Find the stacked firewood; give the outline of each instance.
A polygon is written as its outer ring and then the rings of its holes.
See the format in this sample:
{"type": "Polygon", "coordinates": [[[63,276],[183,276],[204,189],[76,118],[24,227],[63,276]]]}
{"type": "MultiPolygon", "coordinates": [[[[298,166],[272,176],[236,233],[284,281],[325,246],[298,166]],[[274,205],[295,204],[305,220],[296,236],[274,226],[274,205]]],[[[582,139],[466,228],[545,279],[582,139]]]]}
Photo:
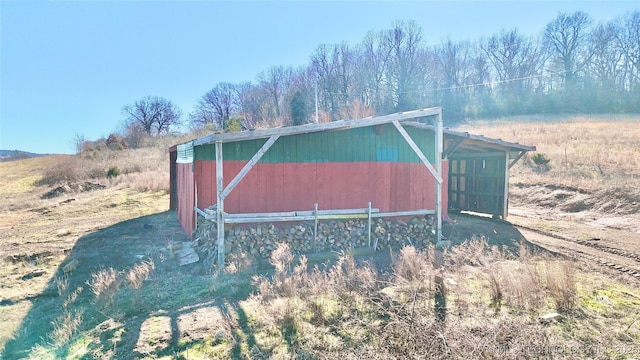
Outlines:
{"type": "MultiPolygon", "coordinates": [[[[332,251],[340,251],[369,246],[379,249],[393,248],[398,249],[406,245],[412,245],[418,247],[425,247],[436,240],[433,231],[433,223],[430,218],[414,217],[406,221],[394,219],[384,219],[380,218],[372,220],[370,244],[368,237],[368,223],[366,219],[330,220],[319,221],[316,234],[314,221],[308,221],[293,223],[259,223],[236,225],[226,224],[225,229],[225,256],[243,253],[258,259],[268,259],[272,252],[280,243],[285,242],[289,245],[292,251],[299,254],[332,251]]],[[[217,260],[217,231],[216,222],[198,216],[198,225],[195,235],[197,245],[196,250],[206,266],[212,266],[217,260]]]]}

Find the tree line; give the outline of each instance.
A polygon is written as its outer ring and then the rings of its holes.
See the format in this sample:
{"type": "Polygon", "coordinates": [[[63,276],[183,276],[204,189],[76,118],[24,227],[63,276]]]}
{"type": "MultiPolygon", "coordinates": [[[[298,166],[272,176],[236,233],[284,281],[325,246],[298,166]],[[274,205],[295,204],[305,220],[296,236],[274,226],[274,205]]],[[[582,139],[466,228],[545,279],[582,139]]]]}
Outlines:
{"type": "MultiPolygon", "coordinates": [[[[506,29],[486,38],[457,41],[447,39],[435,44],[427,44],[424,30],[413,21],[396,21],[387,29],[368,32],[359,43],[351,45],[346,43],[318,45],[307,64],[299,67],[275,65],[258,74],[255,80],[238,83],[220,82],[200,98],[191,112],[184,118],[192,128],[233,129],[294,125],[317,121],[323,122],[385,114],[433,106],[443,106],[445,123],[452,125],[470,118],[550,113],[640,113],[640,9],[604,23],[596,23],[586,12],[561,13],[547,24],[540,35],[523,34],[517,29],[506,29]]],[[[183,120],[180,110],[168,100],[156,97],[148,97],[123,108],[126,123],[150,134],[164,132],[183,120]]]]}

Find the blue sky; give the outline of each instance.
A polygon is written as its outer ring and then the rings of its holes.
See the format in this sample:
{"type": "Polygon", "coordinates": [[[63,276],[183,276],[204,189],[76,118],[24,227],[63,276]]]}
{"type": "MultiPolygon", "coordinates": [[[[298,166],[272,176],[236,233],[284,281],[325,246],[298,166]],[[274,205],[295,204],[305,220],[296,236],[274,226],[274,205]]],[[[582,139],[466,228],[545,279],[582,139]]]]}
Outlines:
{"type": "Polygon", "coordinates": [[[162,96],[176,103],[185,114],[190,112],[200,97],[219,82],[254,81],[257,74],[273,65],[304,66],[317,45],[344,42],[355,45],[370,30],[387,29],[395,19],[414,20],[423,28],[426,43],[435,44],[448,37],[454,40],[473,40],[515,27],[525,34],[537,34],[562,11],[586,10],[596,21],[606,21],[639,8],[636,1],[413,1],[409,2],[321,1],[247,1],[231,2],[209,1],[172,2],[164,1],[4,1],[0,1],[0,149],[17,149],[41,153],[73,153],[71,140],[76,132],[94,140],[117,130],[122,119],[121,108],[147,95],[162,96]]]}

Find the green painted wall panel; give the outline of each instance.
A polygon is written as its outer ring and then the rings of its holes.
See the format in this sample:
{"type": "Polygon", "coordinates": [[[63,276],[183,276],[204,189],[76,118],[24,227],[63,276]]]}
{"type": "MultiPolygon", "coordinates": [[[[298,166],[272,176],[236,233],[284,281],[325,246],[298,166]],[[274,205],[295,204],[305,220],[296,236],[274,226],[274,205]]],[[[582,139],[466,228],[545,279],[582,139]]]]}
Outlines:
{"type": "MultiPolygon", "coordinates": [[[[292,163],[315,162],[358,162],[367,161],[416,163],[421,161],[398,132],[392,124],[378,126],[345,130],[338,130],[288,136],[284,136],[278,139],[262,158],[260,163],[272,163],[283,162],[292,163]]],[[[223,159],[228,160],[249,160],[268,139],[257,139],[223,144],[223,159]]],[[[434,162],[434,132],[407,127],[407,132],[431,162],[434,162]]],[[[215,144],[208,144],[195,147],[195,160],[215,160],[215,144]]]]}

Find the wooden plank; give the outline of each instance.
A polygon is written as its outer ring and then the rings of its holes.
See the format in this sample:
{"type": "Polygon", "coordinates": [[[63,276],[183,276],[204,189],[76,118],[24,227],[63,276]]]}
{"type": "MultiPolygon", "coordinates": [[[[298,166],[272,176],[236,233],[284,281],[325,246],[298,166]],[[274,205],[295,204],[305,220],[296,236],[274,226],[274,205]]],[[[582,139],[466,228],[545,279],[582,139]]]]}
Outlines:
{"type": "Polygon", "coordinates": [[[446,149],[443,153],[443,156],[445,159],[450,157],[455,151],[462,143],[464,140],[464,138],[454,138],[449,141],[449,144],[446,149]]]}
{"type": "Polygon", "coordinates": [[[296,187],[296,193],[300,194],[297,200],[295,208],[309,208],[313,206],[313,204],[317,202],[316,191],[316,181],[315,177],[316,171],[316,163],[299,163],[294,166],[296,172],[295,177],[297,186],[296,187]]]}
{"type": "Polygon", "coordinates": [[[441,107],[435,107],[375,117],[371,117],[354,120],[345,120],[316,124],[314,123],[302,125],[251,131],[244,131],[236,133],[229,133],[213,134],[194,140],[194,146],[216,142],[231,142],[251,139],[268,138],[275,135],[284,136],[316,132],[332,130],[339,130],[357,128],[371,126],[388,123],[394,121],[403,121],[431,116],[435,116],[441,113],[441,107]]]}
{"type": "Polygon", "coordinates": [[[422,195],[424,188],[424,181],[422,174],[416,166],[412,163],[408,164],[408,171],[407,194],[408,192],[407,205],[406,210],[415,209],[419,209],[424,208],[420,205],[422,205],[422,195]]]}
{"type": "MultiPolygon", "coordinates": [[[[230,193],[228,197],[223,199],[225,204],[225,209],[229,212],[240,212],[243,205],[243,200],[246,194],[241,191],[235,191],[230,193]]],[[[229,179],[239,172],[246,163],[246,161],[238,160],[224,160],[224,173],[223,186],[225,187],[229,184],[229,179]]]]}
{"type": "MultiPolygon", "coordinates": [[[[315,220],[316,217],[313,215],[307,215],[303,216],[293,216],[271,217],[225,217],[225,223],[230,223],[234,224],[243,223],[255,223],[282,222],[305,221],[315,220]]],[[[337,214],[335,215],[318,215],[317,218],[319,220],[328,220],[351,219],[366,219],[368,216],[368,214],[359,214],[343,215],[337,214]]],[[[404,216],[402,215],[391,215],[394,216],[404,216]]]]}
{"type": "Polygon", "coordinates": [[[262,170],[262,177],[261,182],[263,183],[265,190],[265,198],[267,206],[265,209],[255,210],[254,211],[280,210],[277,204],[278,204],[276,182],[276,172],[278,169],[279,164],[271,163],[261,163],[262,170]]]}
{"type": "MultiPolygon", "coordinates": [[[[436,169],[431,165],[429,161],[406,131],[398,121],[395,119],[392,123],[410,147],[435,178],[438,183],[442,183],[442,179],[440,175],[436,169]]],[[[441,154],[441,150],[439,150],[438,154],[441,154]]],[[[436,147],[438,142],[436,140],[436,147]]]]}
{"type": "MultiPolygon", "coordinates": [[[[508,169],[511,169],[518,161],[519,160],[526,154],[526,151],[522,151],[516,156],[517,157],[512,160],[511,161],[508,166],[508,169]]],[[[508,157],[509,160],[509,155],[507,155],[508,157]]],[[[507,154],[509,154],[508,151],[507,154]]]]}
{"type": "Polygon", "coordinates": [[[378,213],[371,214],[373,218],[390,217],[414,216],[435,214],[436,212],[435,210],[425,209],[420,209],[422,210],[401,211],[378,213]]]}
{"type": "Polygon", "coordinates": [[[343,192],[348,192],[349,196],[348,206],[353,206],[356,204],[365,204],[367,201],[363,195],[363,193],[366,189],[366,184],[365,183],[367,175],[363,171],[362,162],[351,162],[347,168],[347,172],[346,175],[350,182],[350,186],[344,189],[343,188],[343,192]]]}
{"type": "Polygon", "coordinates": [[[372,211],[371,202],[368,202],[367,227],[367,235],[368,245],[370,248],[371,244],[371,236],[372,216],[372,211]]]}
{"type": "Polygon", "coordinates": [[[352,163],[343,162],[341,163],[333,163],[331,167],[332,192],[331,203],[328,207],[334,209],[349,208],[360,204],[359,200],[355,197],[353,192],[349,190],[353,187],[350,176],[349,176],[352,165],[352,163]]]}
{"type": "MultiPolygon", "coordinates": [[[[253,210],[256,209],[260,209],[259,204],[260,198],[264,195],[258,192],[259,172],[259,163],[250,170],[250,172],[246,174],[242,181],[238,185],[232,193],[232,195],[238,194],[240,198],[240,202],[233,212],[266,211],[264,210],[253,210]]],[[[228,213],[232,210],[228,207],[228,213]]]]}
{"type": "Polygon", "coordinates": [[[215,203],[216,199],[215,188],[213,182],[215,178],[215,161],[197,161],[201,164],[198,169],[199,175],[198,177],[199,179],[197,183],[201,186],[198,187],[198,207],[203,208],[210,206],[215,203]]]}
{"type": "Polygon", "coordinates": [[[398,207],[395,209],[399,211],[404,210],[413,210],[410,204],[411,200],[410,187],[411,180],[410,175],[411,177],[410,171],[411,163],[397,163],[398,167],[398,181],[396,189],[396,195],[398,199],[398,207]]]}
{"type": "Polygon", "coordinates": [[[436,230],[436,240],[438,244],[442,239],[442,218],[443,214],[442,209],[442,175],[443,177],[442,166],[443,136],[443,125],[442,112],[440,112],[435,119],[435,134],[436,138],[435,145],[435,169],[437,173],[437,178],[441,179],[435,184],[436,190],[435,208],[436,212],[435,216],[436,230]]]}
{"type": "Polygon", "coordinates": [[[215,142],[216,154],[216,182],[217,204],[217,212],[216,216],[217,228],[218,266],[219,269],[224,269],[225,257],[224,240],[224,225],[225,221],[224,212],[224,198],[221,196],[224,189],[223,164],[222,142],[215,142]]]}
{"type": "MultiPolygon", "coordinates": [[[[229,218],[237,218],[272,217],[281,217],[304,216],[309,216],[314,215],[316,210],[311,210],[307,211],[303,210],[299,210],[297,211],[274,212],[258,213],[246,213],[226,214],[225,216],[229,218]]],[[[321,210],[317,210],[317,214],[322,215],[336,215],[359,214],[367,214],[369,210],[368,208],[357,208],[355,209],[341,209],[321,210]]],[[[371,208],[371,212],[376,213],[380,210],[376,208],[371,208]]]]}
{"type": "Polygon", "coordinates": [[[224,189],[220,195],[222,199],[226,198],[228,195],[238,184],[253,167],[262,157],[269,148],[276,142],[280,135],[272,135],[263,145],[253,156],[247,163],[231,181],[228,186],[224,189]]]}
{"type": "Polygon", "coordinates": [[[402,179],[400,173],[401,173],[400,166],[401,163],[397,162],[390,162],[391,168],[390,177],[391,181],[390,186],[390,206],[391,211],[398,211],[402,209],[400,194],[403,190],[401,183],[402,179]]]}
{"type": "MultiPolygon", "coordinates": [[[[478,142],[496,145],[494,148],[505,151],[507,149],[529,151],[535,151],[537,147],[510,142],[499,139],[490,138],[480,135],[476,135],[466,132],[462,132],[449,129],[443,129],[443,135],[449,138],[455,137],[473,140],[474,142],[478,142]]],[[[435,126],[410,120],[402,122],[404,126],[408,126],[427,130],[436,131],[435,126]]]]}
{"type": "Polygon", "coordinates": [[[269,203],[267,199],[267,184],[265,172],[265,163],[258,163],[254,168],[254,172],[251,176],[255,178],[255,189],[256,193],[252,195],[254,196],[253,205],[251,211],[267,211],[269,207],[269,203]]]}
{"type": "Polygon", "coordinates": [[[317,162],[316,165],[315,179],[316,187],[316,193],[315,202],[317,202],[319,207],[323,207],[327,208],[330,201],[331,195],[331,175],[328,170],[328,163],[322,162],[317,162]]]}
{"type": "MultiPolygon", "coordinates": [[[[510,156],[508,151],[506,153],[504,167],[504,188],[502,209],[502,217],[504,221],[508,215],[508,207],[509,185],[509,169],[511,165],[509,165],[510,156]]],[[[521,155],[524,153],[522,151],[521,155]]]]}
{"type": "Polygon", "coordinates": [[[298,195],[295,190],[298,184],[296,182],[295,176],[296,168],[293,163],[281,163],[281,168],[283,169],[282,180],[282,186],[280,190],[281,195],[280,199],[281,205],[283,209],[289,210],[297,208],[298,195]]]}
{"type": "Polygon", "coordinates": [[[289,217],[263,217],[241,218],[225,218],[225,223],[233,224],[252,223],[259,223],[282,222],[307,221],[314,220],[314,216],[293,216],[289,217]]]}
{"type": "Polygon", "coordinates": [[[392,207],[391,198],[392,170],[391,172],[392,163],[388,162],[376,162],[370,164],[370,168],[374,169],[370,184],[371,190],[374,194],[372,203],[383,211],[391,211],[392,207]]]}
{"type": "Polygon", "coordinates": [[[194,180],[192,168],[192,164],[177,164],[176,171],[177,169],[178,193],[178,206],[177,213],[179,222],[185,232],[190,236],[195,226],[195,218],[193,209],[195,205],[194,184],[194,180]]]}
{"type": "MultiPolygon", "coordinates": [[[[443,182],[441,191],[442,197],[441,201],[442,207],[442,218],[444,219],[448,219],[448,208],[449,204],[448,199],[448,195],[447,197],[449,184],[448,182],[443,182]]],[[[442,173],[444,174],[448,174],[449,168],[449,162],[447,159],[443,159],[441,164],[442,168],[442,173]]]]}
{"type": "Polygon", "coordinates": [[[285,201],[285,196],[286,192],[285,185],[286,169],[285,164],[279,163],[274,163],[274,176],[273,180],[274,190],[274,202],[270,204],[274,210],[288,210],[287,205],[285,201]]]}
{"type": "Polygon", "coordinates": [[[501,158],[505,155],[503,151],[495,151],[493,152],[457,152],[453,155],[449,157],[452,159],[457,159],[478,158],[487,158],[492,157],[497,158],[501,158]]]}

